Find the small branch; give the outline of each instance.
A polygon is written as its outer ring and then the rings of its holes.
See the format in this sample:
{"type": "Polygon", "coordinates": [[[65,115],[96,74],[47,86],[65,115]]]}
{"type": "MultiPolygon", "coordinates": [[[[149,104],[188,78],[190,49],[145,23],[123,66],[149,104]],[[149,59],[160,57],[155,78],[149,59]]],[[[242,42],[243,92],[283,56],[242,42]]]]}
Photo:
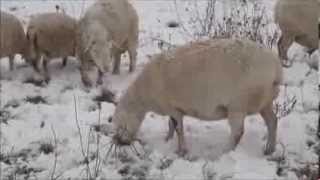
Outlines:
{"type": "Polygon", "coordinates": [[[174,0],[174,3],[177,16],[178,20],[181,24],[181,26],[183,30],[187,35],[193,39],[193,38],[192,34],[188,31],[186,27],[185,27],[181,17],[179,13],[178,8],[177,0],[174,0]]]}
{"type": "MultiPolygon", "coordinates": [[[[74,101],[75,115],[75,119],[78,131],[80,141],[81,151],[84,158],[84,160],[87,166],[87,175],[90,175],[91,178],[91,176],[89,164],[89,160],[84,150],[83,144],[83,140],[81,132],[81,130],[78,118],[77,105],[77,103],[75,95],[74,96],[74,101]]],[[[88,138],[89,140],[89,137],[88,138]]]]}
{"type": "Polygon", "coordinates": [[[85,158],[85,162],[87,167],[87,177],[88,179],[92,179],[91,172],[89,164],[90,160],[89,153],[90,155],[90,144],[89,140],[90,141],[91,132],[92,132],[90,127],[87,138],[87,149],[85,158]]]}
{"type": "Polygon", "coordinates": [[[85,154],[83,144],[83,140],[82,136],[79,122],[78,118],[77,105],[76,98],[74,95],[74,105],[75,115],[75,119],[77,127],[80,140],[81,151],[82,151],[83,156],[85,156],[85,154]]]}
{"type": "Polygon", "coordinates": [[[57,138],[56,133],[53,127],[53,125],[51,125],[51,130],[53,134],[54,140],[54,145],[55,143],[54,148],[54,156],[55,156],[53,168],[51,175],[51,180],[55,180],[58,179],[59,176],[56,176],[55,178],[55,173],[56,169],[58,156],[57,149],[57,138]]]}
{"type": "MultiPolygon", "coordinates": [[[[96,156],[95,171],[95,177],[98,177],[100,169],[100,162],[101,164],[100,155],[99,149],[100,147],[100,135],[101,134],[97,133],[96,151],[96,156]]],[[[99,110],[98,125],[99,127],[101,124],[101,103],[98,103],[99,110]]]]}
{"type": "Polygon", "coordinates": [[[113,146],[117,146],[112,142],[111,143],[106,154],[105,158],[105,162],[107,162],[108,157],[110,153],[112,150],[113,146]]]}
{"type": "Polygon", "coordinates": [[[202,167],[202,170],[203,180],[207,180],[208,179],[207,176],[206,168],[208,164],[208,161],[206,160],[202,167]]]}

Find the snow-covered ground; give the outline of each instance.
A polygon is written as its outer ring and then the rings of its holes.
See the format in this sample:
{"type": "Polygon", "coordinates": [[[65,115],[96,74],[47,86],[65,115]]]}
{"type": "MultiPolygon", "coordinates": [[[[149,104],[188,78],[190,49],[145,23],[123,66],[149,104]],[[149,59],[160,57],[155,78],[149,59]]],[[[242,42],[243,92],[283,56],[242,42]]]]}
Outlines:
{"type": "MultiPolygon", "coordinates": [[[[93,100],[98,93],[100,89],[92,89],[89,93],[83,89],[78,68],[79,64],[76,59],[70,58],[67,67],[60,69],[61,60],[53,60],[50,64],[50,70],[52,79],[46,87],[38,87],[24,81],[33,75],[32,68],[28,66],[17,56],[16,60],[17,68],[10,73],[6,57],[1,60],[1,113],[0,120],[1,130],[0,179],[18,178],[43,179],[70,179],[93,177],[96,167],[100,167],[99,177],[113,179],[239,179],[286,179],[290,180],[307,173],[303,171],[307,167],[316,168],[317,156],[314,149],[317,143],[316,132],[318,113],[318,72],[312,71],[306,76],[309,70],[308,66],[303,62],[307,59],[301,47],[295,45],[290,51],[290,56],[296,60],[292,68],[285,69],[285,83],[288,87],[283,87],[277,101],[278,105],[282,105],[294,97],[297,101],[292,111],[286,116],[280,118],[278,125],[278,143],[276,152],[271,156],[263,156],[263,149],[266,139],[266,128],[263,121],[259,115],[246,117],[245,133],[238,146],[234,151],[225,151],[230,131],[226,121],[210,122],[205,122],[189,117],[185,117],[185,127],[187,143],[189,150],[187,157],[181,158],[175,154],[176,146],[176,137],[168,142],[163,141],[168,128],[167,123],[168,117],[160,116],[151,112],[146,117],[140,130],[139,136],[143,143],[135,145],[141,156],[137,156],[132,149],[128,148],[122,152],[112,153],[106,158],[110,144],[111,136],[97,133],[95,127],[101,123],[105,132],[110,132],[111,126],[107,119],[114,113],[115,105],[103,101],[101,109],[101,117],[99,122],[99,109],[97,103],[93,100]],[[75,117],[75,105],[77,109],[78,122],[75,117]],[[86,165],[89,164],[90,174],[86,165]]],[[[174,1],[160,0],[146,1],[142,0],[132,1],[138,12],[140,19],[140,45],[138,53],[138,70],[133,74],[128,74],[128,67],[127,56],[123,56],[126,62],[122,64],[121,75],[114,75],[108,74],[109,86],[120,98],[122,93],[149,60],[149,56],[160,51],[162,46],[158,39],[174,44],[182,44],[191,39],[182,27],[174,29],[165,26],[170,21],[188,21],[191,15],[188,9],[194,7],[194,3],[190,1],[179,2],[176,7],[174,1]]],[[[26,27],[30,15],[42,12],[55,11],[55,5],[59,5],[70,15],[78,18],[93,1],[83,0],[31,0],[27,1],[8,0],[0,1],[2,10],[11,12],[21,19],[26,27]]],[[[220,17],[223,13],[222,8],[231,6],[235,1],[228,2],[219,1],[217,7],[220,17]]],[[[268,7],[266,12],[271,18],[272,12],[273,0],[260,1],[268,7]]],[[[200,1],[198,5],[201,11],[206,1],[200,1]]],[[[316,53],[311,58],[318,58],[320,54],[316,53]]],[[[185,28],[191,28],[187,22],[185,28]]],[[[279,111],[286,111],[282,107],[279,111]]]]}

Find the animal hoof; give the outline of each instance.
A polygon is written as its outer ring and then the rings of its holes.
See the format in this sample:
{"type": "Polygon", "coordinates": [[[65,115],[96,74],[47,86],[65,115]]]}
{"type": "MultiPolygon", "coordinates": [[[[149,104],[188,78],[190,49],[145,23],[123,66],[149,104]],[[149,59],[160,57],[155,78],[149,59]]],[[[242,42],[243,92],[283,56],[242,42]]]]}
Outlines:
{"type": "Polygon", "coordinates": [[[173,134],[168,134],[165,139],[166,143],[167,142],[173,138],[173,134]]]}
{"type": "Polygon", "coordinates": [[[97,81],[97,85],[102,85],[103,83],[103,81],[100,77],[97,81]]]}
{"type": "Polygon", "coordinates": [[[283,62],[282,60],[282,67],[287,68],[288,68],[292,67],[293,63],[292,62],[288,60],[284,60],[283,62]]]}
{"type": "Polygon", "coordinates": [[[275,150],[275,146],[272,145],[268,143],[265,148],[264,153],[264,155],[271,155],[275,150]]]}
{"type": "Polygon", "coordinates": [[[92,83],[90,81],[82,80],[84,87],[89,89],[90,88],[92,87],[92,83]]]}
{"type": "Polygon", "coordinates": [[[133,73],[135,71],[135,67],[129,67],[129,73],[133,73]]]}
{"type": "Polygon", "coordinates": [[[44,81],[46,84],[49,84],[50,80],[49,76],[48,78],[47,76],[44,81]]]}
{"type": "Polygon", "coordinates": [[[61,65],[61,69],[64,69],[62,68],[66,67],[67,63],[67,60],[65,59],[64,58],[61,65]]]}
{"type": "Polygon", "coordinates": [[[176,153],[177,153],[179,157],[185,157],[187,155],[188,151],[188,150],[184,148],[184,149],[177,150],[176,153]]]}
{"type": "Polygon", "coordinates": [[[165,142],[168,142],[171,138],[172,140],[172,137],[168,137],[168,135],[165,139],[165,142]]]}
{"type": "Polygon", "coordinates": [[[121,74],[120,73],[120,71],[118,70],[114,70],[112,73],[112,74],[117,75],[121,74]]]}

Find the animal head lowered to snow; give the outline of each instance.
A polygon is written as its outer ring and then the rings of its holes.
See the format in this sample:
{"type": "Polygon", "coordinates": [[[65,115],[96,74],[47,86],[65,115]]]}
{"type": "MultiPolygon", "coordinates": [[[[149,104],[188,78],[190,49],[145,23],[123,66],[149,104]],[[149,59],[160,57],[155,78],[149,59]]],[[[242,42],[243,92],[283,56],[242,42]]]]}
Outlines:
{"type": "MultiPolygon", "coordinates": [[[[127,51],[128,51],[130,60],[129,71],[130,72],[134,71],[135,69],[139,35],[138,16],[133,6],[126,0],[100,0],[102,1],[97,1],[88,8],[84,16],[80,20],[79,30],[80,36],[78,43],[79,46],[78,51],[82,63],[87,63],[84,61],[94,61],[93,65],[97,67],[99,71],[99,75],[97,80],[97,84],[103,84],[102,76],[108,71],[112,60],[116,63],[113,64],[113,74],[119,74],[120,68],[121,55],[127,51]]],[[[82,67],[81,74],[84,85],[91,86],[86,68],[82,67]]]]}
{"type": "Polygon", "coordinates": [[[112,119],[113,125],[114,123],[116,133],[113,137],[113,140],[115,144],[122,145],[128,145],[132,143],[136,140],[137,140],[136,136],[142,122],[144,118],[146,112],[146,108],[144,107],[144,103],[141,103],[140,98],[137,98],[137,96],[131,96],[130,92],[129,92],[122,97],[122,99],[117,106],[114,115],[112,119]]]}
{"type": "Polygon", "coordinates": [[[121,145],[119,146],[125,145],[129,145],[133,143],[136,139],[136,135],[140,126],[142,119],[143,118],[140,119],[135,115],[129,112],[116,112],[114,118],[113,117],[113,122],[116,128],[115,129],[115,134],[113,137],[113,142],[117,145],[121,145]]]}
{"type": "Polygon", "coordinates": [[[100,23],[96,22],[92,22],[82,21],[79,26],[79,30],[77,33],[77,49],[76,47],[77,56],[81,63],[81,69],[80,67],[83,83],[88,86],[91,86],[92,82],[91,83],[88,77],[87,79],[89,71],[94,64],[98,68],[99,72],[103,73],[109,71],[109,65],[112,59],[111,54],[112,42],[109,38],[109,33],[104,29],[100,23]]]}
{"type": "Polygon", "coordinates": [[[128,145],[132,145],[131,144],[134,140],[133,136],[132,136],[126,128],[119,128],[116,130],[116,134],[113,136],[112,140],[114,144],[122,146],[128,145]]]}

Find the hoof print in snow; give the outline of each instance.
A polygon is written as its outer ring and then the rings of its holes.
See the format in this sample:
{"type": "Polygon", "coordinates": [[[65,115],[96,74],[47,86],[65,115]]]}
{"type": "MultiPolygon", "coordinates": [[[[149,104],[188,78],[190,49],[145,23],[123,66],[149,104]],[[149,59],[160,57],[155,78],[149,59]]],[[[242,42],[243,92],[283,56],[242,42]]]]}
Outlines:
{"type": "Polygon", "coordinates": [[[177,22],[175,21],[171,21],[167,22],[166,26],[169,28],[177,28],[181,25],[177,22]]]}
{"type": "Polygon", "coordinates": [[[34,86],[41,87],[45,87],[46,86],[46,82],[43,80],[37,80],[33,78],[29,78],[24,81],[22,82],[28,84],[33,84],[34,86]]]}
{"type": "Polygon", "coordinates": [[[33,104],[48,104],[46,99],[44,97],[40,96],[27,96],[25,99],[25,101],[33,104]]]}
{"type": "Polygon", "coordinates": [[[42,143],[44,144],[40,144],[39,151],[40,153],[49,154],[54,152],[54,146],[52,144],[48,143],[42,143]]]}

